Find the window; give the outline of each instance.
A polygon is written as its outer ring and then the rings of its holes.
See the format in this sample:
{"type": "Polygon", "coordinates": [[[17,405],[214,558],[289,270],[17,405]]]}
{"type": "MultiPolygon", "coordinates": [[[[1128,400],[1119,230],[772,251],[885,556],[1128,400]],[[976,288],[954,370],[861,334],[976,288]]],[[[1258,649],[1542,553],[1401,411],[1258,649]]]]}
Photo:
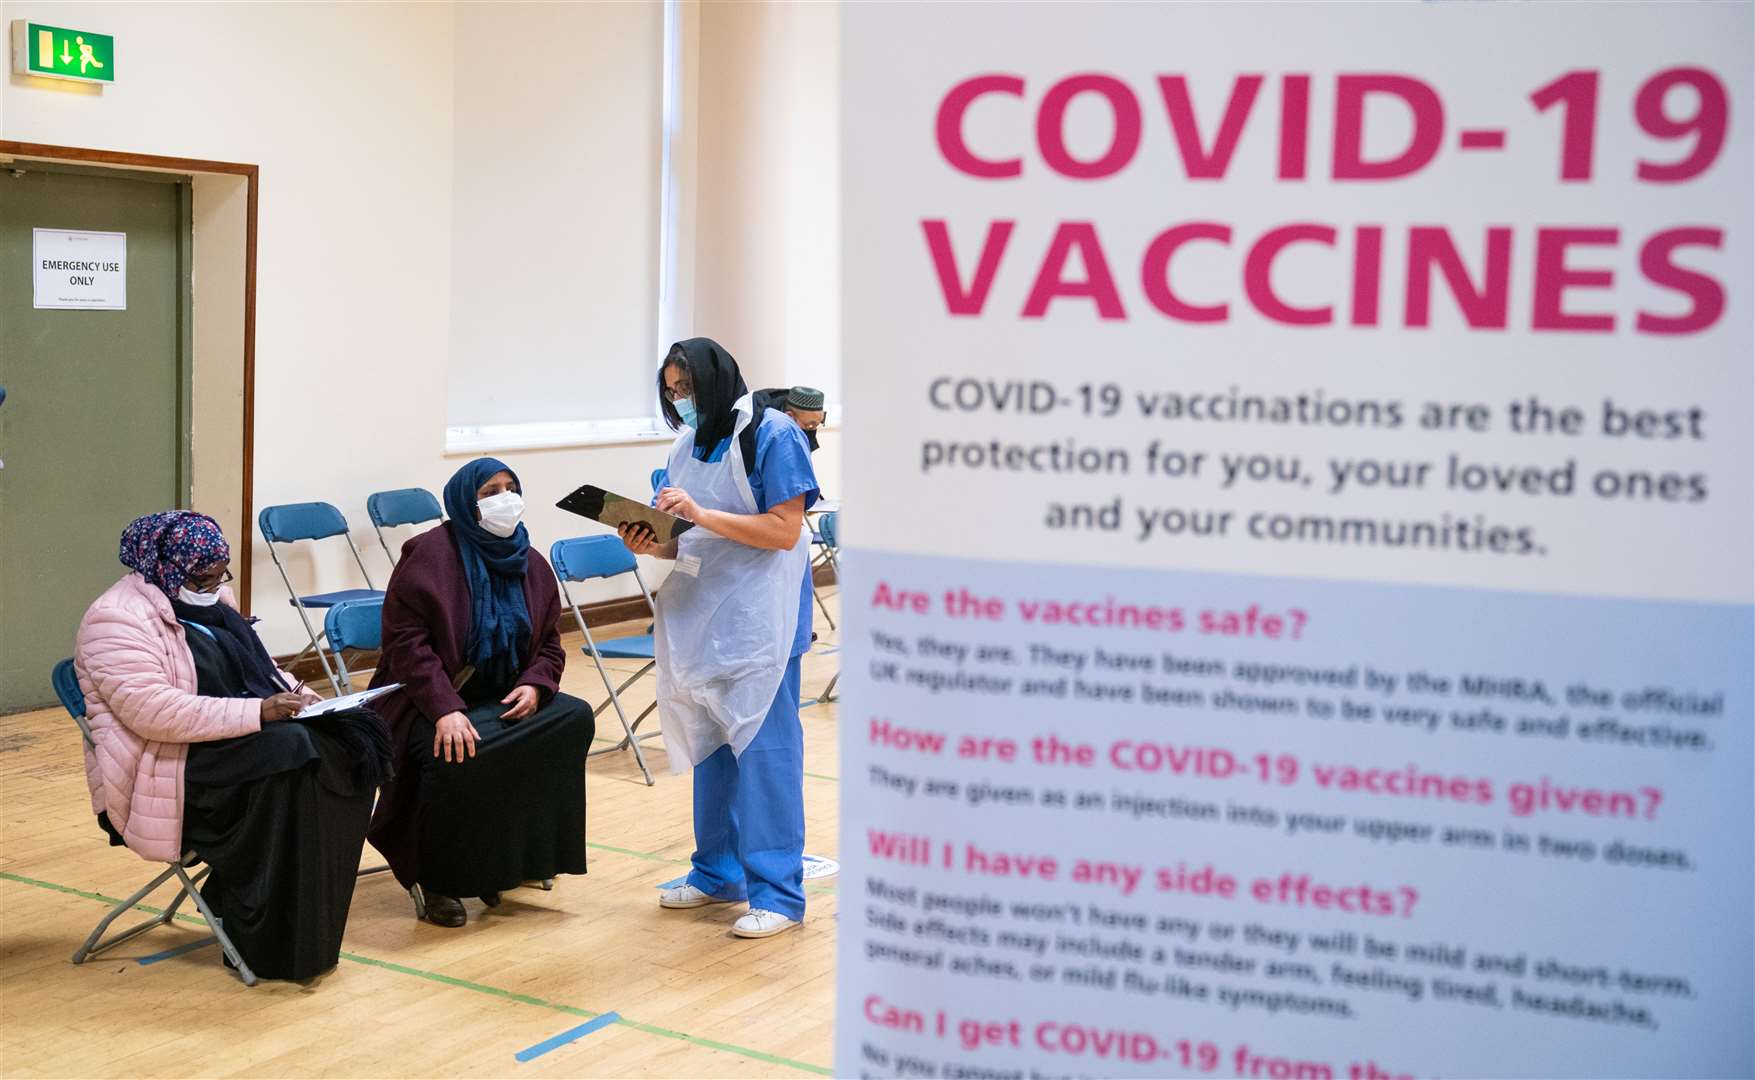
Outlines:
{"type": "Polygon", "coordinates": [[[674,278],[674,255],[666,262],[661,241],[665,203],[675,198],[664,183],[665,142],[674,125],[667,117],[672,4],[517,4],[463,4],[456,6],[451,287],[447,452],[468,452],[637,439],[657,432],[652,376],[658,353],[660,295],[674,278]],[[483,62],[484,48],[510,25],[565,63],[522,66],[511,76],[483,62]]]}

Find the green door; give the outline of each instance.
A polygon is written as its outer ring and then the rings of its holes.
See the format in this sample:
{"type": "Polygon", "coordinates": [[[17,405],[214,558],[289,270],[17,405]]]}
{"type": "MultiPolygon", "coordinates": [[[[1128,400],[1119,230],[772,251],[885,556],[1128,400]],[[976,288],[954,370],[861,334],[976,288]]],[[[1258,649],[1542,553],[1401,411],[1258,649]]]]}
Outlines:
{"type": "Polygon", "coordinates": [[[124,572],[116,557],[121,528],[138,515],[188,505],[187,420],[188,187],[180,177],[139,179],[18,164],[0,174],[0,384],[7,393],[0,414],[0,714],[54,703],[50,670],[72,652],[75,631],[86,606],[124,572]],[[125,310],[38,309],[33,288],[33,229],[125,233],[125,310]]]}

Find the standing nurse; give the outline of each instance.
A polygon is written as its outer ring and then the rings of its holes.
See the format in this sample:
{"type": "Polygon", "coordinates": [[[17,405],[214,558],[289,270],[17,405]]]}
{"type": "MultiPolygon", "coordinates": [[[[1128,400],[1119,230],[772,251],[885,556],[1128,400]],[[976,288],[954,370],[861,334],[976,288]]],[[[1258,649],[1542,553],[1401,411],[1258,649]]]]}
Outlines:
{"type": "Polygon", "coordinates": [[[644,526],[622,526],[621,535],[631,551],[676,560],[676,567],[658,593],[655,633],[658,705],[673,770],[693,765],[695,850],[687,883],[662,893],[660,906],[674,910],[747,900],[750,909],[733,926],[734,935],[750,938],[770,937],[796,926],[803,919],[802,858],[804,844],[802,734],[799,712],[800,658],[809,647],[811,614],[804,512],[819,496],[804,433],[784,412],[757,408],[730,353],[710,339],[694,338],[674,344],[658,372],[663,415],[679,433],[667,465],[669,485],[658,494],[656,507],[698,526],[661,546],[644,526]]]}

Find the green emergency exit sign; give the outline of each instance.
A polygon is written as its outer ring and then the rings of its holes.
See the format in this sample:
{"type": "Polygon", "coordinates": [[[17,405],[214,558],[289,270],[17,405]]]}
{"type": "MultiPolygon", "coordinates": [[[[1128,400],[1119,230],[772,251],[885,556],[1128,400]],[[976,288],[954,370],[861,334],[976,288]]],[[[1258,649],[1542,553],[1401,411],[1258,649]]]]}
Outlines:
{"type": "Polygon", "coordinates": [[[13,70],[16,74],[90,82],[111,83],[115,81],[114,37],[90,31],[71,29],[16,20],[12,24],[13,70]]]}

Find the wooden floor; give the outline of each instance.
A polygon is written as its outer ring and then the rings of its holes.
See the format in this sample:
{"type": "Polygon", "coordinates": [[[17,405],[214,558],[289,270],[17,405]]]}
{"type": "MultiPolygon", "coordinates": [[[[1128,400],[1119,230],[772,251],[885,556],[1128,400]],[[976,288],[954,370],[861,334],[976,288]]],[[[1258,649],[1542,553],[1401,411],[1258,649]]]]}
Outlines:
{"type": "MultiPolygon", "coordinates": [[[[0,719],[0,1075],[77,1077],[287,1076],[630,1076],[719,1077],[828,1075],[831,1056],[837,879],[806,883],[810,909],[804,927],[768,941],[741,941],[728,933],[741,904],[670,913],[657,908],[657,884],[684,874],[692,845],[689,776],[670,774],[660,741],[646,744],[657,784],[647,788],[628,752],[591,758],[588,769],[589,876],[561,878],[554,892],[518,889],[492,914],[470,899],[468,927],[448,930],[415,921],[409,896],[385,873],[359,881],[338,969],[310,986],[265,982],[250,990],[225,971],[212,944],[158,960],[158,956],[205,937],[204,927],[182,918],[76,967],[68,958],[112,902],[143,886],[160,868],[106,844],[89,810],[77,730],[58,709],[0,719]],[[608,1012],[620,1019],[545,1052],[540,1045],[608,1012]]],[[[807,853],[835,857],[838,802],[835,706],[809,705],[804,710],[807,853]]],[[[804,698],[813,700],[838,669],[837,638],[818,615],[820,641],[803,663],[804,698]]],[[[596,671],[572,639],[565,689],[595,704],[605,699],[596,671]]],[[[625,694],[631,717],[653,697],[649,677],[625,694]]],[[[612,710],[598,717],[599,738],[621,730],[612,710]]]]}

